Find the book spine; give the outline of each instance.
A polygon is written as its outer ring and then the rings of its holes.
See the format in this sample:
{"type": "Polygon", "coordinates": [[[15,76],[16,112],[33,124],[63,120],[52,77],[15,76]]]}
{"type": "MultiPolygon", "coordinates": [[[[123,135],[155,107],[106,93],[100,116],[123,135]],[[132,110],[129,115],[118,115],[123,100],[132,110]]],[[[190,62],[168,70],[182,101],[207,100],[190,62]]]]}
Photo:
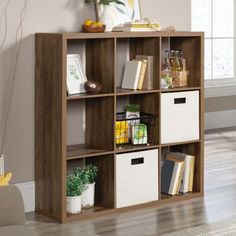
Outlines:
{"type": "Polygon", "coordinates": [[[137,89],[140,90],[142,89],[145,75],[146,70],[147,66],[147,60],[143,60],[141,69],[139,79],[138,85],[137,89]]]}
{"type": "Polygon", "coordinates": [[[153,59],[152,57],[148,57],[147,60],[148,60],[147,67],[146,71],[143,85],[143,89],[145,89],[149,90],[153,89],[153,59]]]}
{"type": "Polygon", "coordinates": [[[187,193],[189,191],[189,187],[190,171],[190,162],[191,160],[189,156],[186,156],[185,159],[185,166],[183,176],[181,183],[180,190],[181,193],[187,193]]]}
{"type": "Polygon", "coordinates": [[[195,158],[196,157],[192,156],[191,161],[191,168],[190,172],[189,185],[189,191],[192,192],[193,190],[193,186],[194,176],[195,162],[195,158]]]}
{"type": "Polygon", "coordinates": [[[173,171],[171,180],[168,193],[171,195],[174,195],[175,193],[175,187],[177,179],[177,177],[176,179],[179,167],[179,163],[175,162],[174,169],[173,171]]]}
{"type": "Polygon", "coordinates": [[[139,80],[139,78],[141,71],[142,63],[141,60],[138,66],[138,68],[136,72],[135,81],[134,89],[137,89],[139,80]]]}
{"type": "Polygon", "coordinates": [[[177,174],[177,179],[175,188],[174,193],[174,194],[178,194],[179,193],[180,183],[181,185],[181,180],[183,176],[184,166],[184,161],[183,163],[179,163],[180,169],[179,167],[179,172],[177,174]]]}

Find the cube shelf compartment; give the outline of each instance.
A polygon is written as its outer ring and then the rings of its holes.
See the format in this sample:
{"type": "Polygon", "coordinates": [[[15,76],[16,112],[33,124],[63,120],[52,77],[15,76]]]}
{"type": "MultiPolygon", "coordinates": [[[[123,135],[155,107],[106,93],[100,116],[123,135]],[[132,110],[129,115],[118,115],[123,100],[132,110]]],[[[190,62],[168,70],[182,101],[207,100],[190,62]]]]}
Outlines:
{"type": "Polygon", "coordinates": [[[56,34],[46,33],[36,33],[35,52],[36,57],[35,78],[35,170],[36,194],[36,211],[62,223],[91,218],[138,208],[203,196],[204,136],[204,75],[203,70],[204,46],[204,34],[199,32],[133,32],[127,33],[122,32],[118,33],[60,33],[56,34]],[[126,205],[121,206],[117,205],[117,180],[121,177],[118,173],[125,173],[125,167],[118,170],[117,157],[131,157],[147,151],[152,152],[156,149],[158,154],[152,157],[155,164],[151,167],[154,178],[156,198],[150,198],[147,202],[143,200],[134,202],[129,198],[126,205]],[[165,195],[161,193],[161,165],[166,151],[176,151],[194,155],[196,159],[193,192],[174,196],[165,195]],[[89,209],[83,209],[81,213],[76,215],[68,215],[66,211],[66,176],[73,168],[92,163],[98,167],[98,175],[95,190],[95,206],[89,209]],[[125,104],[138,104],[141,112],[153,116],[149,121],[140,120],[148,126],[148,144],[133,145],[129,143],[119,148],[116,143],[116,122],[118,118],[117,113],[124,112],[125,104]],[[189,76],[188,86],[179,88],[167,89],[161,89],[161,67],[163,51],[167,50],[184,50],[189,76]],[[136,55],[153,56],[153,85],[151,90],[129,90],[121,88],[123,73],[126,61],[135,59],[136,55]],[[67,96],[66,73],[67,54],[79,54],[88,79],[99,81],[102,85],[102,91],[98,94],[78,94],[71,96],[67,96]],[[168,103],[163,103],[165,96],[177,96],[182,102],[188,93],[198,93],[198,102],[193,102],[188,109],[178,109],[184,105],[179,103],[176,110],[165,117],[164,112],[174,108],[168,103]],[[185,128],[185,122],[179,123],[175,118],[187,117],[192,110],[196,111],[194,117],[196,123],[190,123],[188,129],[195,127],[194,135],[188,138],[183,138],[180,134],[185,128]],[[170,133],[174,132],[175,139],[170,139],[170,133]],[[170,140],[165,141],[164,136],[170,140]],[[167,123],[171,122],[170,128],[167,123]]]}

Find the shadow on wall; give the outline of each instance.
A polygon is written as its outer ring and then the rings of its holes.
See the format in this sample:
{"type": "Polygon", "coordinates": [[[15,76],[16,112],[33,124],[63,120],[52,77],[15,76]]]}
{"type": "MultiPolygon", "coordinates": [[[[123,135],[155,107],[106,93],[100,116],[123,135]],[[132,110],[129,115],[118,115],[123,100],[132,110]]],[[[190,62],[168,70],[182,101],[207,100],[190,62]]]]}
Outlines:
{"type": "MultiPolygon", "coordinates": [[[[20,53],[16,71],[12,100],[10,105],[10,109],[3,151],[6,157],[5,167],[7,171],[10,171],[14,173],[13,178],[13,182],[23,182],[28,179],[32,179],[34,167],[34,94],[34,35],[30,35],[22,40],[20,53]]],[[[11,71],[11,77],[5,77],[5,93],[9,94],[10,84],[12,79],[15,61],[16,44],[3,52],[1,56],[10,64],[4,66],[6,72],[11,71]]],[[[9,96],[5,98],[4,103],[5,105],[7,99],[9,103],[9,96]]]]}
{"type": "MultiPolygon", "coordinates": [[[[81,27],[85,19],[89,19],[96,20],[95,5],[96,4],[93,4],[85,3],[85,0],[68,0],[66,4],[65,3],[65,8],[69,9],[72,12],[74,12],[76,21],[75,21],[74,25],[74,29],[78,29],[78,31],[81,31],[81,27]],[[86,12],[85,10],[86,7],[86,12]]],[[[63,31],[64,30],[60,31],[63,32],[63,31]]]]}

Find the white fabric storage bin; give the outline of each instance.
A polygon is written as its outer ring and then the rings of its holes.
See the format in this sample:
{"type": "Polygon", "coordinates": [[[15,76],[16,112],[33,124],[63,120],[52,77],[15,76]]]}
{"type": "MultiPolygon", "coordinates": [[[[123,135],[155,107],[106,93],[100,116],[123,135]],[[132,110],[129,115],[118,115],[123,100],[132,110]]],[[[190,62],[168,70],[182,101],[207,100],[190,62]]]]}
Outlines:
{"type": "Polygon", "coordinates": [[[199,140],[199,91],[187,91],[189,92],[184,92],[162,93],[161,96],[161,144],[180,142],[195,140],[199,140]]]}
{"type": "Polygon", "coordinates": [[[149,202],[158,200],[158,149],[144,151],[134,152],[116,155],[116,192],[116,206],[117,208],[130,206],[149,202]]]}

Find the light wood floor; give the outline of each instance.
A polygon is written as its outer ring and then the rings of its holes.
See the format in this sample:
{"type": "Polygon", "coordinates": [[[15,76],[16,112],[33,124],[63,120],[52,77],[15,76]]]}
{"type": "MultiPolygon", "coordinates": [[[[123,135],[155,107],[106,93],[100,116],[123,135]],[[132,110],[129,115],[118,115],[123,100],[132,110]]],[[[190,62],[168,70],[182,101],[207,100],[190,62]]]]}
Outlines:
{"type": "Polygon", "coordinates": [[[118,214],[93,220],[85,221],[62,225],[54,222],[42,216],[31,213],[27,215],[27,224],[40,235],[65,236],[81,236],[97,234],[103,236],[152,236],[202,224],[207,223],[211,223],[227,219],[232,217],[236,217],[236,128],[232,129],[218,130],[213,132],[207,133],[205,137],[205,197],[183,202],[176,203],[138,210],[127,213],[118,214]]]}

